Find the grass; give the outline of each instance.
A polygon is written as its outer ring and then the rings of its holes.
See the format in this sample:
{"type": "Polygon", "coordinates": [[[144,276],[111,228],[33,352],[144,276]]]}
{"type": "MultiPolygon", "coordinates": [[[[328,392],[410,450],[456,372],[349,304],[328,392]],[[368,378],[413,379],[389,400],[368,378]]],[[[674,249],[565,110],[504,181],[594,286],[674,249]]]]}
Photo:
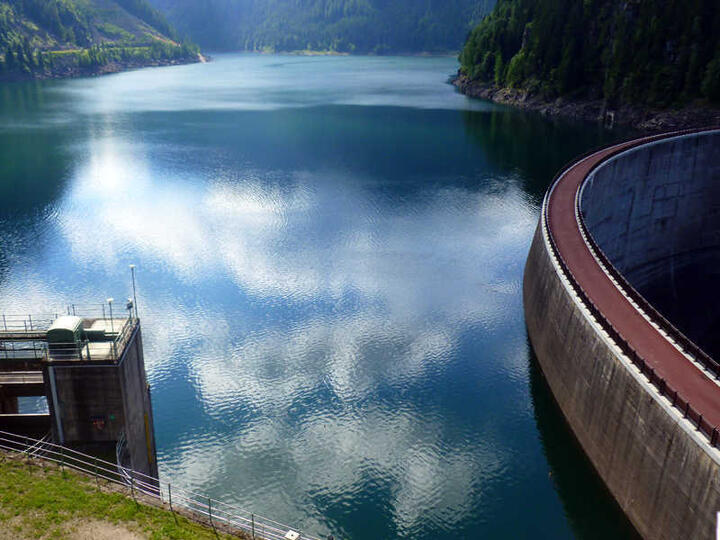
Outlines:
{"type": "MultiPolygon", "coordinates": [[[[43,51],[49,54],[55,56],[76,55],[88,49],[61,49],[59,50],[55,50],[43,51]]],[[[131,52],[135,53],[138,52],[149,51],[151,47],[144,45],[135,46],[133,45],[126,45],[121,47],[126,49],[131,52]]],[[[107,48],[112,49],[117,48],[112,45],[107,48]]]]}
{"type": "Polygon", "coordinates": [[[114,24],[109,22],[107,22],[98,24],[98,29],[111,39],[130,40],[135,36],[122,28],[114,24]]]}
{"type": "Polygon", "coordinates": [[[137,503],[129,496],[116,491],[112,485],[103,486],[104,482],[98,486],[93,478],[68,470],[62,471],[54,465],[38,460],[29,460],[17,455],[0,453],[0,538],[76,538],[78,527],[90,523],[95,527],[106,527],[110,530],[120,527],[120,532],[153,539],[229,539],[234,537],[221,533],[160,508],[137,503]]]}
{"type": "Polygon", "coordinates": [[[66,49],[62,50],[55,50],[47,51],[47,53],[53,56],[57,56],[74,55],[79,53],[83,50],[81,49],[66,49]]]}

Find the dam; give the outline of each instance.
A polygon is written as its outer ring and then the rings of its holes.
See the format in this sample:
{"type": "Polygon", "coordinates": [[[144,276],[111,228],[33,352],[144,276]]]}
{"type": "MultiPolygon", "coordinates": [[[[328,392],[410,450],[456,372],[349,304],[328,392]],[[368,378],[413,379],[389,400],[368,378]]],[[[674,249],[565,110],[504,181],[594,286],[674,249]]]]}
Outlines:
{"type": "Polygon", "coordinates": [[[720,309],[717,285],[720,259],[720,130],[700,130],[647,137],[611,146],[578,159],[559,174],[544,198],[541,215],[525,268],[523,291],[527,330],[543,374],[574,435],[617,502],[643,538],[715,538],[716,514],[720,509],[720,455],[719,446],[720,402],[718,328],[720,309]]]}

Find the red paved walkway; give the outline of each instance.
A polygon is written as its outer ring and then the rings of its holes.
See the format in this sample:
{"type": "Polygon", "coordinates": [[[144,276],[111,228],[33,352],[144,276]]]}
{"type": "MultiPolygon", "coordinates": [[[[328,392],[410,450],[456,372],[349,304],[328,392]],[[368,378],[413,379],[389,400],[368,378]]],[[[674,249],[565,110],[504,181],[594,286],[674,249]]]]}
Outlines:
{"type": "Polygon", "coordinates": [[[575,213],[576,194],[588,174],[600,163],[618,152],[668,136],[655,136],[624,143],[602,150],[579,161],[567,169],[550,194],[546,215],[547,226],[560,255],[578,283],[604,316],[619,333],[658,374],[713,426],[720,426],[720,388],[703,372],[692,363],[637,311],[628,300],[618,289],[598,264],[583,238],[575,213]]]}

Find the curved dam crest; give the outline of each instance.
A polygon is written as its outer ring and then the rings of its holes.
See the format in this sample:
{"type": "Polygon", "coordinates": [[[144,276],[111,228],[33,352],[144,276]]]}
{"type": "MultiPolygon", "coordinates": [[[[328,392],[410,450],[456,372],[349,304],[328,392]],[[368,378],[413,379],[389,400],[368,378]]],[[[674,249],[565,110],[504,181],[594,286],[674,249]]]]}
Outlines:
{"type": "MultiPolygon", "coordinates": [[[[646,538],[715,538],[715,515],[720,505],[720,452],[716,449],[720,416],[720,388],[716,382],[717,364],[699,345],[712,350],[712,343],[697,338],[711,334],[707,328],[677,317],[689,309],[687,304],[677,311],[655,291],[677,288],[677,277],[702,274],[712,277],[718,258],[718,182],[720,178],[719,131],[710,131],[645,138],[607,148],[580,160],[563,172],[547,194],[525,270],[524,301],[528,331],[542,369],[553,394],[586,454],[639,533],[646,538]]],[[[711,309],[713,294],[710,288],[699,311],[711,309]]]]}
{"type": "Polygon", "coordinates": [[[692,135],[653,142],[631,150],[609,160],[589,175],[579,194],[584,222],[595,242],[619,273],[663,315],[714,358],[719,358],[717,327],[720,306],[706,297],[720,276],[720,161],[720,131],[702,135],[692,135]]]}

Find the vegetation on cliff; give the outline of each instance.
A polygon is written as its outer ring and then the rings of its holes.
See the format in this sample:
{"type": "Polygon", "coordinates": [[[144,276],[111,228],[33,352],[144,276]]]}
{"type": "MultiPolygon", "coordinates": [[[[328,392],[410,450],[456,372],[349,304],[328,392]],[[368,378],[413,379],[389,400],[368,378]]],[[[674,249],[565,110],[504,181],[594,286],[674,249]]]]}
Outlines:
{"type": "Polygon", "coordinates": [[[7,78],[55,76],[80,71],[91,72],[109,64],[140,65],[197,58],[197,46],[177,43],[177,34],[160,13],[143,0],[0,0],[0,77],[7,78]]]}
{"type": "Polygon", "coordinates": [[[458,51],[471,28],[492,8],[496,0],[305,0],[301,2],[293,0],[151,0],[155,6],[165,12],[175,26],[205,48],[225,50],[276,51],[291,51],[304,50],[375,53],[404,52],[439,52],[458,51]]]}
{"type": "Polygon", "coordinates": [[[461,74],[468,79],[497,86],[520,89],[550,99],[560,96],[606,100],[609,105],[629,104],[656,107],[678,106],[699,98],[720,103],[720,4],[715,0],[670,0],[663,2],[649,2],[634,0],[499,0],[494,10],[471,33],[460,56],[461,74]]]}

